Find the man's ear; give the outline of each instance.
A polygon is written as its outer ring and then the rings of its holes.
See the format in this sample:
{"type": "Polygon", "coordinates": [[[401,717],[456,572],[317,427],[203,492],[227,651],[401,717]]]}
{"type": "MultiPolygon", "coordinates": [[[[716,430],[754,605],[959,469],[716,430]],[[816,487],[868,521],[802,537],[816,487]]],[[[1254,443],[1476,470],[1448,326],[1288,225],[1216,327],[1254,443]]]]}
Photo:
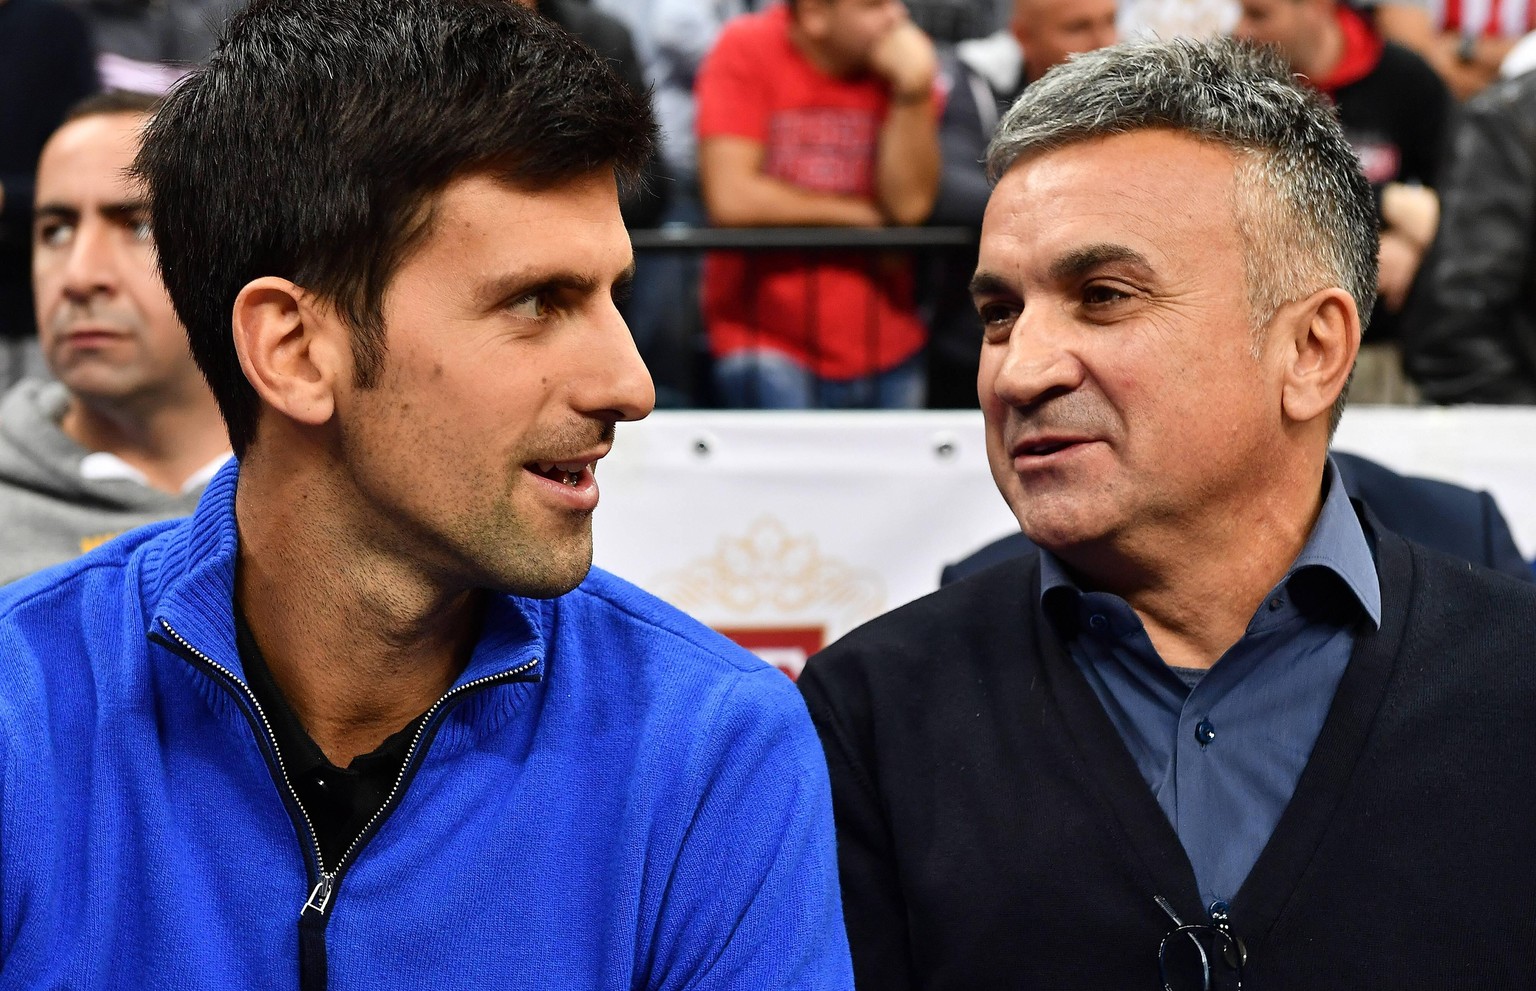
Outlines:
{"type": "Polygon", "coordinates": [[[1283,324],[1275,329],[1285,343],[1285,363],[1282,397],[1283,413],[1292,422],[1308,422],[1320,416],[1326,421],[1339,395],[1346,387],[1360,346],[1361,324],[1354,298],[1342,288],[1333,287],[1316,292],[1309,297],[1283,307],[1280,316],[1283,324]]]}
{"type": "Polygon", "coordinates": [[[350,358],[344,325],[334,311],[294,283],[277,277],[262,277],[247,284],[238,295],[233,310],[233,342],[244,374],[264,403],[293,421],[316,427],[330,420],[335,408],[335,387],[348,372],[350,358]]]}

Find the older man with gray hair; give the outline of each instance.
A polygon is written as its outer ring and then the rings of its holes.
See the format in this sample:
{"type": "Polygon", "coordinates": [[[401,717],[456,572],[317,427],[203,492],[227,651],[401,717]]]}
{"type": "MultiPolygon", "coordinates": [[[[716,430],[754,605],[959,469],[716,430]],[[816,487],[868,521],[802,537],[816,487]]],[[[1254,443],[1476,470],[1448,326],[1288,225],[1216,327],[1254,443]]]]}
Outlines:
{"type": "Polygon", "coordinates": [[[979,383],[993,477],[1040,556],[1008,561],[877,620],[812,659],[800,682],[825,744],[832,776],[845,914],[862,988],[1363,988],[1536,986],[1526,935],[1536,926],[1536,830],[1527,809],[1536,787],[1536,683],[1526,672],[1536,633],[1536,589],[1402,541],[1348,499],[1327,453],[1375,288],[1375,220],[1370,190],[1327,104],[1295,84],[1277,56],[1228,41],[1131,44],[1081,56],[1032,85],[1003,121],[988,154],[993,189],[972,288],[984,335],[979,383]]]}

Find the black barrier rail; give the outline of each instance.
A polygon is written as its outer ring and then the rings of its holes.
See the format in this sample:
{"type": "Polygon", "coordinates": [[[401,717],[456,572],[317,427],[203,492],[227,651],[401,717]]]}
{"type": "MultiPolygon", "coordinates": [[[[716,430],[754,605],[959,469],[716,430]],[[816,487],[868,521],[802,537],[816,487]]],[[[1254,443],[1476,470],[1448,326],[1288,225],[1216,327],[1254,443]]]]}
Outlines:
{"type": "MultiPolygon", "coordinates": [[[[660,405],[681,408],[746,405],[750,409],[772,404],[763,383],[771,381],[795,394],[802,385],[813,389],[811,403],[815,408],[866,402],[850,396],[848,389],[877,405],[906,405],[910,400],[889,398],[902,393],[902,383],[926,394],[930,406],[974,406],[974,352],[980,348],[965,287],[979,240],[979,230],[966,227],[777,227],[731,228],[680,225],[629,231],[641,268],[627,316],[655,380],[660,405]],[[835,386],[806,372],[802,377],[777,366],[767,379],[761,365],[755,366],[745,388],[719,386],[698,307],[699,258],[712,251],[740,252],[745,256],[748,287],[766,252],[805,253],[807,316],[815,313],[819,283],[814,258],[824,252],[865,256],[873,285],[876,259],[893,252],[912,257],[918,294],[918,315],[929,329],[929,343],[917,360],[922,383],[911,382],[912,368],[892,379],[881,373],[835,386]],[[959,364],[945,356],[955,350],[953,329],[957,310],[963,312],[959,364]],[[646,270],[646,259],[688,258],[692,260],[679,269],[668,263],[646,270]],[[655,306],[657,294],[673,297],[667,307],[655,306]],[[650,307],[635,305],[649,295],[650,307]]],[[[869,294],[864,316],[829,331],[845,334],[857,326],[871,355],[879,350],[883,324],[877,317],[876,292],[869,294]]],[[[814,356],[827,330],[811,319],[802,335],[814,356]]]]}
{"type": "Polygon", "coordinates": [[[911,250],[976,247],[980,232],[968,227],[902,227],[868,228],[782,227],[730,228],[673,226],[653,229],[637,229],[629,231],[634,250],[815,250],[828,249],[911,250]]]}

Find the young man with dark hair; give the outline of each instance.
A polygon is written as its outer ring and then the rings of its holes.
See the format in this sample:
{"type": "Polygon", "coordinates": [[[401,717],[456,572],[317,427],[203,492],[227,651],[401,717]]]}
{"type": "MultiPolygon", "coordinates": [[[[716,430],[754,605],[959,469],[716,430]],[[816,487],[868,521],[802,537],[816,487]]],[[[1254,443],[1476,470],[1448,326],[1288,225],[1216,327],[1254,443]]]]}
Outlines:
{"type": "Polygon", "coordinates": [[[633,263],[615,185],[645,161],[654,129],[648,109],[592,51],[510,0],[258,0],[235,20],[212,62],[175,91],[149,128],[140,160],[167,285],[225,417],[239,461],[216,476],[191,520],[142,531],[0,594],[0,737],[8,767],[0,800],[3,977],[12,986],[259,987],[849,988],[823,757],[794,688],[771,668],[646,594],[590,567],[595,464],[611,447],[616,423],[648,414],[653,390],[612,298],[633,263]]]}
{"type": "Polygon", "coordinates": [[[158,105],[153,97],[113,90],[79,103],[44,147],[37,174],[33,266],[40,349],[54,380],[23,379],[0,397],[0,584],[67,560],[131,528],[192,512],[205,484],[230,454],[217,406],[188,349],[186,334],[159,278],[144,191],[128,176],[144,125],[158,105]]]}

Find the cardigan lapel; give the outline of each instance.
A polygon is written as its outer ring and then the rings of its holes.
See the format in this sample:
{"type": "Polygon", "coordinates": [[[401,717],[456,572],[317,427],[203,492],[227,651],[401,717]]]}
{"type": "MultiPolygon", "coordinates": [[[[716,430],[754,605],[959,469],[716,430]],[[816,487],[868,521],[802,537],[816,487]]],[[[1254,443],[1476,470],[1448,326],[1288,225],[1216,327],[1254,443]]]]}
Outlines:
{"type": "Polygon", "coordinates": [[[1148,886],[1145,910],[1170,930],[1173,924],[1156,905],[1154,895],[1160,895],[1172,903],[1186,924],[1206,919],[1191,863],[1179,839],[1091,686],[1068,654],[1040,603],[1040,572],[1037,558],[1031,576],[1030,614],[1034,622],[1034,643],[1048,694],[1058,710],[1083,766],[1088,769],[1088,785],[1110,812],[1148,886]]]}
{"type": "Polygon", "coordinates": [[[1393,675],[1411,608],[1415,568],[1408,543],[1382,527],[1368,510],[1361,515],[1369,537],[1374,535],[1382,595],[1382,620],[1380,630],[1361,630],[1325,721],[1294,792],[1260,856],[1233,902],[1233,924],[1252,949],[1260,948],[1273,931],[1330,826],[1362,756],[1393,675]]]}

